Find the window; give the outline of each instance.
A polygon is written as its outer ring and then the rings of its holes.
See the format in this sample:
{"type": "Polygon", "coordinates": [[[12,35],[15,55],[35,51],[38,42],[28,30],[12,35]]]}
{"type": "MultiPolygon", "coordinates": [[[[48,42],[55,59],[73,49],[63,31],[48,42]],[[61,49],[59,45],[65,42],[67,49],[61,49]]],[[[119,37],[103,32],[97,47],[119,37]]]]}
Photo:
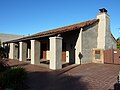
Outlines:
{"type": "Polygon", "coordinates": [[[100,50],[95,50],[95,59],[100,59],[100,50]]]}

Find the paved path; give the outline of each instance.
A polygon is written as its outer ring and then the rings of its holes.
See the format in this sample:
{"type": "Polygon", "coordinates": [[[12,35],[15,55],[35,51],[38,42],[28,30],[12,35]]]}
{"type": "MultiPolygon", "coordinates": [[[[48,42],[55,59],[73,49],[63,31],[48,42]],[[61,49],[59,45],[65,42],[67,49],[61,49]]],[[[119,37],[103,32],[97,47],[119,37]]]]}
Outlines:
{"type": "Polygon", "coordinates": [[[76,65],[72,65],[64,68],[60,70],[54,70],[56,71],[51,70],[46,67],[38,65],[32,65],[28,63],[21,62],[13,60],[10,60],[6,62],[11,66],[17,66],[17,65],[25,68],[28,72],[28,79],[26,84],[29,86],[28,90],[110,90],[114,88],[114,85],[117,81],[117,75],[120,70],[120,65],[102,64],[97,64],[91,63],[93,64],[76,65]]]}

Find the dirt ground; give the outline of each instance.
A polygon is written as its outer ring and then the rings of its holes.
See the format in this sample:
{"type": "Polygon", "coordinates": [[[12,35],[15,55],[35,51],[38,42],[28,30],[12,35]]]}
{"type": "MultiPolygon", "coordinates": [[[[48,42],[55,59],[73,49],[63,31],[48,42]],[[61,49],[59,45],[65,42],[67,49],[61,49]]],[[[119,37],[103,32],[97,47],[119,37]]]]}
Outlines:
{"type": "Polygon", "coordinates": [[[117,81],[117,76],[120,70],[120,65],[104,64],[95,64],[95,63],[80,65],[72,65],[62,68],[64,69],[58,70],[51,70],[47,67],[43,65],[32,65],[26,62],[20,62],[16,60],[8,60],[7,63],[8,65],[13,66],[18,66],[22,67],[26,69],[28,73],[28,78],[26,84],[27,87],[26,90],[112,90],[114,89],[114,85],[117,81]]]}

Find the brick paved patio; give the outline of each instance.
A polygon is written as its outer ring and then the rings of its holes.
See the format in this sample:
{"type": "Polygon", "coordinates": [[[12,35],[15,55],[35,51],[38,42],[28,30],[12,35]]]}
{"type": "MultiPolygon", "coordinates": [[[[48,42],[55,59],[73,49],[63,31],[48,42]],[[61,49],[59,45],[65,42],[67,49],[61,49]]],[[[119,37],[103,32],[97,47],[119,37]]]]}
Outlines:
{"type": "Polygon", "coordinates": [[[10,60],[6,62],[11,66],[17,66],[17,65],[25,68],[28,72],[28,77],[29,77],[27,81],[28,90],[105,90],[114,89],[114,85],[117,81],[117,75],[120,70],[120,65],[104,64],[97,64],[91,63],[93,64],[75,65],[71,65],[64,68],[60,70],[53,71],[49,69],[43,65],[42,66],[38,65],[32,65],[28,63],[22,62],[20,62],[16,60],[10,60]]]}

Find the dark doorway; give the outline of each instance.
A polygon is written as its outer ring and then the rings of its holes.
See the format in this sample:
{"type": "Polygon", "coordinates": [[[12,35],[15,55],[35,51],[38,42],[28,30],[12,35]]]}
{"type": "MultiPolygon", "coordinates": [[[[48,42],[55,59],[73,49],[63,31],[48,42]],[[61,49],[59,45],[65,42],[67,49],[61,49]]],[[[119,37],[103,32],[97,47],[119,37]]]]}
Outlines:
{"type": "Polygon", "coordinates": [[[46,59],[46,55],[47,47],[47,43],[42,43],[41,46],[41,59],[46,59]]]}
{"type": "Polygon", "coordinates": [[[62,44],[62,61],[65,62],[66,62],[66,43],[64,41],[62,44]]]}

